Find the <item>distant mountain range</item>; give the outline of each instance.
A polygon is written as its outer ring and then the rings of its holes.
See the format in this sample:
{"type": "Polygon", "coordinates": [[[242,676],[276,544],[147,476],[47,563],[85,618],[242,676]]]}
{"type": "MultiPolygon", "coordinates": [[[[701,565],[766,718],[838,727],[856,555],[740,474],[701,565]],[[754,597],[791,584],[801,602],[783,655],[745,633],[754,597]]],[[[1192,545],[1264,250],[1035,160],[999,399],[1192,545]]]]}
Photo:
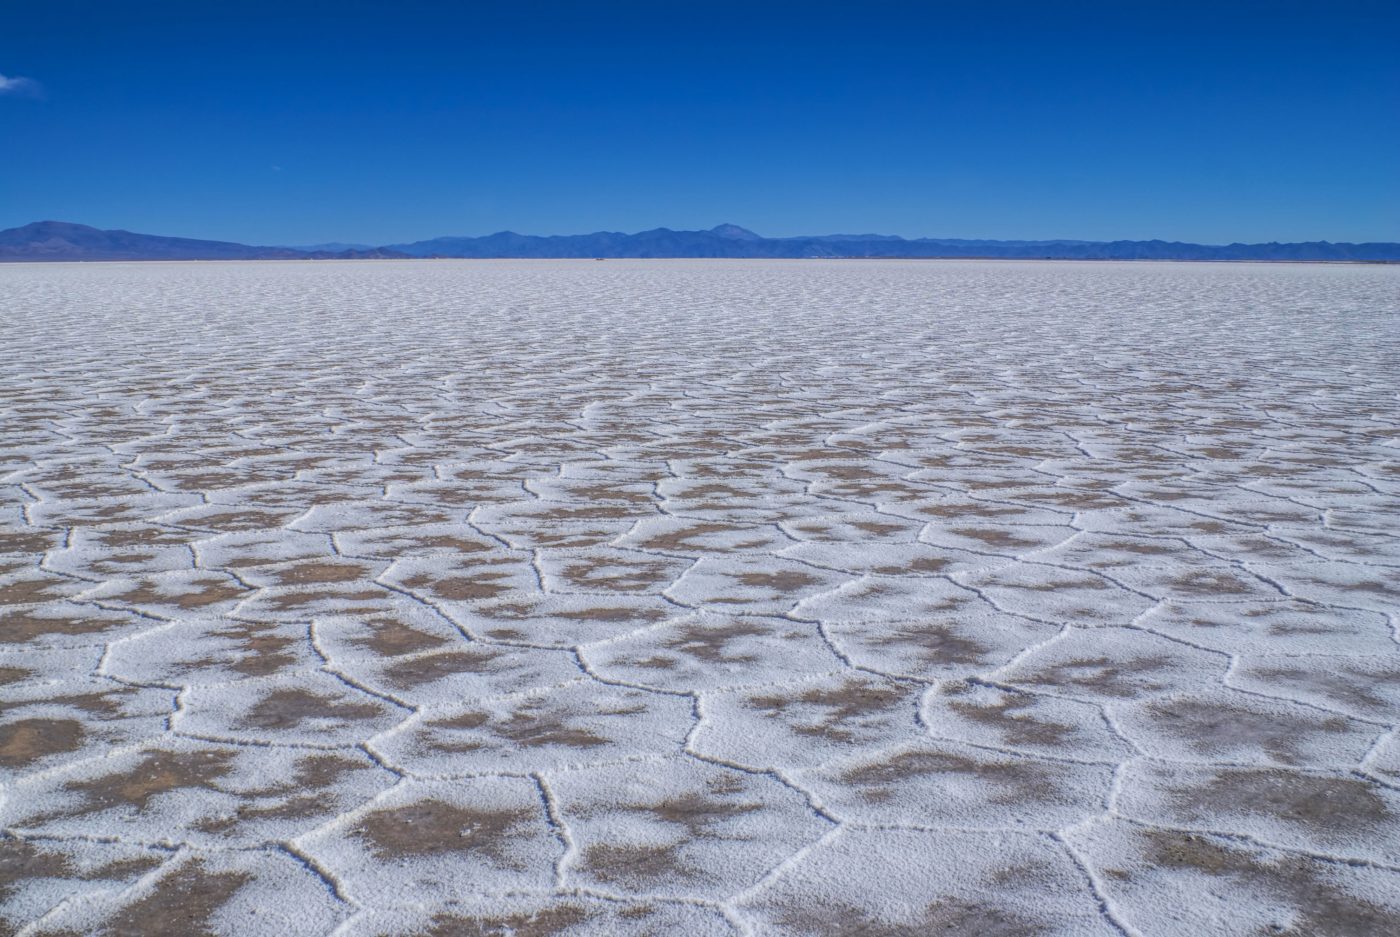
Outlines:
{"type": "Polygon", "coordinates": [[[103,230],[79,224],[45,221],[0,231],[0,261],[235,260],[270,259],[338,259],[404,257],[408,255],[379,248],[364,250],[309,250],[279,247],[250,246],[237,243],[139,234],[121,230],[103,230]]]}
{"type": "Polygon", "coordinates": [[[118,230],[106,231],[78,224],[48,221],[0,231],[0,261],[212,260],[413,258],[941,258],[1135,260],[1400,262],[1400,243],[1345,243],[1317,242],[1211,245],[1156,240],[1134,241],[908,239],[890,235],[860,234],[767,238],[736,225],[724,224],[705,231],[680,231],[662,228],[631,234],[604,232],[581,235],[539,236],[502,232],[481,237],[449,237],[378,247],[334,243],[305,248],[251,246],[228,242],[154,236],[118,230]]]}

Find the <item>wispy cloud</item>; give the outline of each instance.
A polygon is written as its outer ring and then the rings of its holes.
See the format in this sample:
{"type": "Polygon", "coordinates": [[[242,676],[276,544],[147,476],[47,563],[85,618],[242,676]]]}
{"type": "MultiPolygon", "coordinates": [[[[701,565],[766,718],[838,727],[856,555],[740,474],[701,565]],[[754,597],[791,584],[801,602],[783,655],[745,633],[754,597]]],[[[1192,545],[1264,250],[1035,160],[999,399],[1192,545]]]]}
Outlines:
{"type": "Polygon", "coordinates": [[[25,77],[10,77],[0,73],[0,95],[37,95],[41,90],[40,84],[35,80],[25,77]]]}

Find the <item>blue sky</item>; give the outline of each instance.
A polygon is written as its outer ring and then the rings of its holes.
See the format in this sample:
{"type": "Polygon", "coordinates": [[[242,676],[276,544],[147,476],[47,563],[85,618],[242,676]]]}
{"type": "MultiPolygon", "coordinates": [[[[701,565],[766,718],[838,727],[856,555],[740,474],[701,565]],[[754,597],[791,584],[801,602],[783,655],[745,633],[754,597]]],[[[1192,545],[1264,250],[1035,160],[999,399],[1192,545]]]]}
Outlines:
{"type": "Polygon", "coordinates": [[[1034,3],[766,2],[397,2],[0,1],[0,228],[48,218],[157,233],[261,243],[390,242],[509,229],[530,233],[708,227],[727,220],[770,235],[873,232],[947,237],[1232,240],[1400,240],[1400,4],[1393,0],[1034,3]]]}

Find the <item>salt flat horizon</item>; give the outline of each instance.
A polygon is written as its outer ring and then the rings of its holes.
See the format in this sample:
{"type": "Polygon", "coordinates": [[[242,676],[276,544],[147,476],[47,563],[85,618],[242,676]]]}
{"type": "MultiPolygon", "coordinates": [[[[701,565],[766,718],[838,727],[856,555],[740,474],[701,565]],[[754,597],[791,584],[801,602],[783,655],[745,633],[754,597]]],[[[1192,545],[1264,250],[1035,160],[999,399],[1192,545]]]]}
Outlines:
{"type": "Polygon", "coordinates": [[[412,264],[419,263],[442,264],[460,263],[469,264],[526,263],[533,264],[586,264],[599,262],[660,264],[677,263],[743,264],[882,263],[914,264],[1109,265],[1192,265],[1211,266],[1308,267],[1323,266],[1400,267],[1400,262],[1385,260],[1268,260],[1135,258],[1115,259],[1083,258],[932,257],[800,257],[778,258],[744,257],[427,257],[327,258],[146,259],[94,260],[5,260],[5,267],[39,267],[117,265],[147,266],[158,265],[245,265],[412,264]]]}
{"type": "Polygon", "coordinates": [[[0,925],[11,934],[451,935],[455,934],[1008,935],[1382,934],[1400,927],[1400,268],[1374,264],[987,260],[530,260],[450,261],[118,261],[0,265],[0,822],[0,925]]]}

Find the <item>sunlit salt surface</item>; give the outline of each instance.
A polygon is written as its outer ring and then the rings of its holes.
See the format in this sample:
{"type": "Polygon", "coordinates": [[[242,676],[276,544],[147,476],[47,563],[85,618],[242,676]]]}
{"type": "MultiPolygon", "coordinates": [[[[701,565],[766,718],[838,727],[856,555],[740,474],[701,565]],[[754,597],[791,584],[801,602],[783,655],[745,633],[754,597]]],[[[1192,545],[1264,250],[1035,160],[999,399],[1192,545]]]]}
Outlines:
{"type": "Polygon", "coordinates": [[[1400,514],[1400,269],[1356,266],[918,262],[549,261],[0,266],[0,683],[0,930],[30,934],[641,935],[1375,935],[1400,932],[1400,514]]]}

